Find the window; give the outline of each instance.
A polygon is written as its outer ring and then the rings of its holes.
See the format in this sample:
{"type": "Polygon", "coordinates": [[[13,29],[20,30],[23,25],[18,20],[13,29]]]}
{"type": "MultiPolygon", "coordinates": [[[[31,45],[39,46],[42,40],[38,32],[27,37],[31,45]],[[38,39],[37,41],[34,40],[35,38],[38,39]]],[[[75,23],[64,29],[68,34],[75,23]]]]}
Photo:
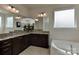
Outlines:
{"type": "Polygon", "coordinates": [[[0,15],[0,27],[1,29],[1,25],[2,21],[1,22],[2,19],[0,15]]]}
{"type": "Polygon", "coordinates": [[[75,10],[74,9],[70,9],[68,10],[56,11],[54,13],[54,28],[75,28],[76,27],[75,20],[75,10]]]}
{"type": "Polygon", "coordinates": [[[7,17],[7,21],[6,26],[8,28],[13,28],[13,17],[7,17]]]}

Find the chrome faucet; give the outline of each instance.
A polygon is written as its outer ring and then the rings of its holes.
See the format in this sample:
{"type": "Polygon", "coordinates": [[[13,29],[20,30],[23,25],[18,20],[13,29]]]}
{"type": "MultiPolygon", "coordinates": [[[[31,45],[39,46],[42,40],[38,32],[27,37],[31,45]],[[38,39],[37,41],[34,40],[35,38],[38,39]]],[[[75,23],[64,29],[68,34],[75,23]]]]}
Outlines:
{"type": "Polygon", "coordinates": [[[73,53],[73,49],[72,45],[70,45],[71,53],[72,55],[73,53]]]}

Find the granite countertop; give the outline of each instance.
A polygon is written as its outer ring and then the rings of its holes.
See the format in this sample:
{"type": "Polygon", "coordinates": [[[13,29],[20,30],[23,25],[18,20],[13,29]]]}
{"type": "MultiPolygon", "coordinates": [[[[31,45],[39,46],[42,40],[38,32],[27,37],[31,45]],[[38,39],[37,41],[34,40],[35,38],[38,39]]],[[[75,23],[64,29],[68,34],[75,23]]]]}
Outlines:
{"type": "Polygon", "coordinates": [[[49,34],[49,32],[42,31],[38,31],[28,32],[24,31],[20,31],[18,32],[14,32],[10,33],[0,34],[0,41],[10,39],[8,38],[13,38],[24,35],[33,34],[49,34]]]}

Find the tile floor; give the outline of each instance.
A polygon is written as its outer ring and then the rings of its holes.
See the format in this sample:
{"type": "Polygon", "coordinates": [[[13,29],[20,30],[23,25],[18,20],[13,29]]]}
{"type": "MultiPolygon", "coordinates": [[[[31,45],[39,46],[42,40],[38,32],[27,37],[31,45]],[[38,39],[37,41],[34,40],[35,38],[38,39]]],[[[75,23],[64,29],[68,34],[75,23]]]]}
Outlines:
{"type": "Polygon", "coordinates": [[[33,46],[31,46],[26,49],[21,53],[18,55],[49,55],[49,49],[39,47],[33,46]]]}

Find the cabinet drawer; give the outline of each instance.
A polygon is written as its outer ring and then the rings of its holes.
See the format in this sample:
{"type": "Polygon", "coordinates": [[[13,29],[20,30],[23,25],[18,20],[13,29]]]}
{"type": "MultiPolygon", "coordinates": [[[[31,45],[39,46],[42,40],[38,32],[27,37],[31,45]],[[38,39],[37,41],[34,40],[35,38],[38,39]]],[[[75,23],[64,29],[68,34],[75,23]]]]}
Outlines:
{"type": "Polygon", "coordinates": [[[8,43],[8,44],[0,46],[0,50],[2,48],[10,47],[12,45],[8,43]]]}
{"type": "Polygon", "coordinates": [[[11,47],[7,47],[7,48],[2,49],[1,54],[2,55],[11,55],[12,53],[11,47]]]}
{"type": "Polygon", "coordinates": [[[12,40],[3,40],[5,41],[0,41],[0,45],[5,45],[12,42],[10,41],[12,40]]]}
{"type": "Polygon", "coordinates": [[[1,50],[4,52],[6,52],[11,50],[11,47],[8,47],[1,50]]]}

